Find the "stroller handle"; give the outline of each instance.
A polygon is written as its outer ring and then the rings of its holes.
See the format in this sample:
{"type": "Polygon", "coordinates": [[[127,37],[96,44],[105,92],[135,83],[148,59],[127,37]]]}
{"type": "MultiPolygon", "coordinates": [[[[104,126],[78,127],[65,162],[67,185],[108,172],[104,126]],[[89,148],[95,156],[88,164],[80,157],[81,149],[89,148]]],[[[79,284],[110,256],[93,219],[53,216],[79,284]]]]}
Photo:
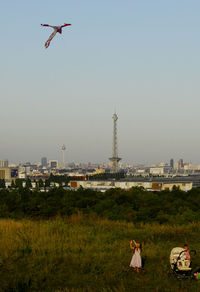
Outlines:
{"type": "MultiPolygon", "coordinates": [[[[183,250],[183,252],[182,250],[177,258],[177,262],[179,260],[181,255],[183,255],[181,254],[187,251],[185,250],[183,250]]],[[[196,250],[190,250],[190,253],[194,253],[195,256],[196,254],[196,250]]]]}

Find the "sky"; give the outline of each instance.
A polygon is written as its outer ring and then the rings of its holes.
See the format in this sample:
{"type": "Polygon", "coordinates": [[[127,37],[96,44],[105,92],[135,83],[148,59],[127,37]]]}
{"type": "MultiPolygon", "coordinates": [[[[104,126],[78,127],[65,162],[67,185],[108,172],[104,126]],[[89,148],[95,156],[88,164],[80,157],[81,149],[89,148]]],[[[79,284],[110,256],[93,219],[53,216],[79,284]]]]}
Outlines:
{"type": "Polygon", "coordinates": [[[194,0],[124,0],[84,0],[39,0],[10,0],[6,1],[0,0],[1,5],[0,16],[1,33],[0,64],[0,159],[8,159],[12,162],[39,161],[44,155],[49,159],[61,159],[61,149],[63,142],[67,149],[66,156],[67,162],[86,162],[96,163],[107,162],[112,153],[112,138],[113,124],[112,115],[116,111],[118,115],[118,145],[119,155],[124,163],[156,163],[160,161],[168,162],[172,157],[176,160],[182,158],[195,164],[200,164],[200,129],[200,100],[199,96],[200,88],[200,39],[199,35],[200,27],[200,0],[194,0]],[[44,44],[51,32],[51,28],[41,27],[41,22],[56,25],[71,22],[72,26],[63,29],[63,35],[57,34],[47,50],[44,44]]]}

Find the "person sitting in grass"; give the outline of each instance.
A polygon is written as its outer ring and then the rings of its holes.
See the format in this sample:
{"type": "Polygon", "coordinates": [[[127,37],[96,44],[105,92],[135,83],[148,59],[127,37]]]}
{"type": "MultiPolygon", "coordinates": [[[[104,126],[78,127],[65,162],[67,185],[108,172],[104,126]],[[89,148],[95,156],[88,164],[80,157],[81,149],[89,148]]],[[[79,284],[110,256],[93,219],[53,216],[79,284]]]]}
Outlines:
{"type": "Polygon", "coordinates": [[[186,250],[185,255],[186,255],[186,259],[190,262],[191,262],[190,251],[188,245],[189,244],[184,244],[183,248],[186,250]]]}
{"type": "Polygon", "coordinates": [[[130,267],[133,267],[136,272],[138,273],[140,270],[142,266],[142,261],[140,253],[141,253],[141,245],[140,243],[136,243],[135,240],[131,240],[130,243],[130,247],[133,251],[134,249],[134,253],[133,255],[130,263],[130,267]],[[134,247],[133,245],[134,242],[134,247]]]}

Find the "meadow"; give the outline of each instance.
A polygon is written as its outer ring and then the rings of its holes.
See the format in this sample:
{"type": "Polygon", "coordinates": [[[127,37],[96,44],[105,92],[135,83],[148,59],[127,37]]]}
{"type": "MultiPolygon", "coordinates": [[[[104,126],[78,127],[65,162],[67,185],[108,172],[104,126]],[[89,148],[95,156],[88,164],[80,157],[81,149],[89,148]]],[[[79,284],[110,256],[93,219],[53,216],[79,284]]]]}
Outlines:
{"type": "Polygon", "coordinates": [[[0,291],[13,292],[37,291],[74,292],[86,292],[99,291],[104,292],[157,291],[200,291],[200,281],[192,280],[178,280],[172,275],[169,263],[170,250],[176,246],[182,246],[186,241],[192,249],[197,249],[197,255],[192,259],[194,268],[200,267],[200,223],[189,223],[184,225],[149,223],[137,223],[113,221],[101,218],[96,215],[85,215],[79,213],[65,218],[58,217],[47,220],[28,220],[0,219],[0,291]],[[130,238],[142,242],[143,248],[142,256],[144,260],[144,270],[137,275],[129,266],[132,255],[129,245],[130,238]]]}

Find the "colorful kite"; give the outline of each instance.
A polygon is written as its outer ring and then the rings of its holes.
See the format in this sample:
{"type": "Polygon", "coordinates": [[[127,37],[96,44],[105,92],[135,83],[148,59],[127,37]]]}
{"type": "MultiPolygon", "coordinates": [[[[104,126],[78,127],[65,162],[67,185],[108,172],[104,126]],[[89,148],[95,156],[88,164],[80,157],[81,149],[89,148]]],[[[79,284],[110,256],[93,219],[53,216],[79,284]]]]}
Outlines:
{"type": "Polygon", "coordinates": [[[46,24],[41,24],[41,26],[45,26],[50,27],[54,29],[54,32],[50,35],[48,39],[45,43],[45,48],[48,48],[50,44],[51,41],[58,31],[61,35],[62,33],[62,28],[66,26],[70,26],[72,24],[68,24],[64,23],[66,24],[59,26],[53,26],[46,24]]]}

